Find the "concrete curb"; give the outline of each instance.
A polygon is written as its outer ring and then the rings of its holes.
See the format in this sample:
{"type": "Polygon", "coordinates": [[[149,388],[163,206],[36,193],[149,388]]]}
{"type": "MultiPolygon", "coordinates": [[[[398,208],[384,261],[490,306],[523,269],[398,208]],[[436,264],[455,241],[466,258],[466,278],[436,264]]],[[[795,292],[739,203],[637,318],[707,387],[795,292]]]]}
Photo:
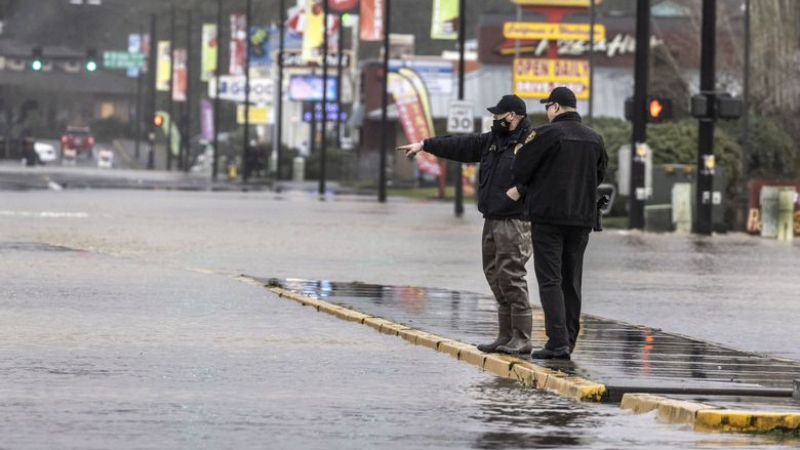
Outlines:
{"type": "MultiPolygon", "coordinates": [[[[605,385],[550,369],[507,355],[481,352],[474,346],[366,314],[321,300],[308,297],[277,287],[267,285],[246,276],[239,276],[238,280],[254,286],[265,287],[280,297],[290,299],[321,312],[325,312],[341,319],[367,325],[384,334],[400,337],[412,344],[426,347],[448,355],[497,376],[518,381],[526,387],[544,390],[579,401],[602,402],[606,393],[605,385]]],[[[624,394],[620,407],[636,414],[644,414],[655,410],[657,420],[665,423],[690,425],[697,431],[767,432],[774,431],[800,434],[800,413],[782,413],[759,411],[741,411],[721,409],[707,404],[671,399],[653,394],[624,394]]]]}
{"type": "MultiPolygon", "coordinates": [[[[324,301],[308,297],[277,287],[264,286],[280,297],[289,299],[345,320],[364,324],[384,334],[400,337],[412,344],[426,347],[443,353],[500,377],[516,380],[529,387],[545,390],[580,401],[601,401],[605,392],[605,385],[576,377],[571,377],[561,372],[552,370],[512,356],[481,352],[474,346],[366,314],[324,301]]],[[[241,275],[240,280],[248,284],[262,286],[262,283],[241,275]]]]}

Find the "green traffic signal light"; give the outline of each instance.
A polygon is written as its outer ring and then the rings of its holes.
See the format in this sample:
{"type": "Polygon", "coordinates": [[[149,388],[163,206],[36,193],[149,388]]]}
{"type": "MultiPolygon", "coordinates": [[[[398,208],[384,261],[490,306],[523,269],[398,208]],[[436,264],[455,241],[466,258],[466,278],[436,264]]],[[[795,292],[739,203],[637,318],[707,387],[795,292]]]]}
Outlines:
{"type": "Polygon", "coordinates": [[[86,66],[86,70],[89,72],[95,72],[97,69],[97,63],[94,61],[87,61],[86,66]]]}
{"type": "Polygon", "coordinates": [[[31,64],[31,66],[32,70],[37,71],[41,71],[43,66],[43,64],[41,60],[33,60],[31,64]]]}

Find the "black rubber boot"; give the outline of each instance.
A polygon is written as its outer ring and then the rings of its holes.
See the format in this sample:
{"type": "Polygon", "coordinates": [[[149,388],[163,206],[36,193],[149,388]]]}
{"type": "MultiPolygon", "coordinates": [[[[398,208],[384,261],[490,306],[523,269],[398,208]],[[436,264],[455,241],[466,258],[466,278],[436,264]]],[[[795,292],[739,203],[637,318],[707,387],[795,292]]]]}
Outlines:
{"type": "Polygon", "coordinates": [[[530,313],[525,314],[511,316],[512,330],[512,339],[506,344],[497,347],[496,351],[509,354],[527,354],[531,352],[532,346],[530,339],[532,326],[532,317],[530,313]]]}
{"type": "Polygon", "coordinates": [[[493,342],[486,344],[478,344],[477,349],[483,352],[493,352],[497,351],[497,347],[508,343],[512,337],[511,326],[512,328],[512,322],[509,308],[500,307],[498,310],[498,319],[499,329],[497,338],[493,342]]]}
{"type": "Polygon", "coordinates": [[[570,348],[568,345],[553,349],[553,350],[545,348],[532,352],[531,357],[533,359],[570,359],[570,348]]]}

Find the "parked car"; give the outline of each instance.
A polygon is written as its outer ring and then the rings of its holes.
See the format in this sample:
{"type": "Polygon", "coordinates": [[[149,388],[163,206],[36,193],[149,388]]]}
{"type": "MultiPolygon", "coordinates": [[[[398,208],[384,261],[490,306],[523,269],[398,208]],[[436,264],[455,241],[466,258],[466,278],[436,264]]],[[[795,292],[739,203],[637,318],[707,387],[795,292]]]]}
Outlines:
{"type": "Polygon", "coordinates": [[[107,149],[100,149],[97,154],[97,164],[99,168],[107,168],[109,169],[113,167],[113,163],[114,155],[112,151],[107,149]]]}
{"type": "Polygon", "coordinates": [[[38,156],[40,163],[44,164],[52,162],[57,160],[58,156],[57,152],[52,144],[47,143],[43,142],[34,142],[34,149],[38,156]]]}
{"type": "Polygon", "coordinates": [[[61,148],[63,154],[67,149],[75,150],[77,156],[91,159],[93,155],[95,140],[88,127],[68,127],[66,134],[63,135],[61,139],[61,148]]]}

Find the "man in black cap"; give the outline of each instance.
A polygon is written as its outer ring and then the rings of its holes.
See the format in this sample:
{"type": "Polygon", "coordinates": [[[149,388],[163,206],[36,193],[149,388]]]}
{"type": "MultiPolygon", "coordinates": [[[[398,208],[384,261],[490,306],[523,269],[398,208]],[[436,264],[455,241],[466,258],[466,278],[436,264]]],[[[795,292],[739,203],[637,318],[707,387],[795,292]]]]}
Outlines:
{"type": "Polygon", "coordinates": [[[543,103],[550,123],[540,126],[525,137],[525,142],[516,152],[513,169],[516,182],[526,186],[526,210],[530,221],[534,256],[534,266],[545,317],[545,328],[548,340],[544,348],[533,352],[530,357],[538,359],[569,358],[576,344],[580,328],[581,292],[583,257],[597,213],[597,188],[604,179],[608,158],[602,137],[583,123],[576,109],[576,96],[567,87],[556,87],[543,103]]]}
{"type": "Polygon", "coordinates": [[[515,148],[521,145],[521,139],[531,131],[531,124],[526,115],[526,103],[515,95],[504,95],[496,106],[487,109],[493,114],[493,124],[491,132],[432,138],[397,148],[410,157],[424,150],[438,157],[466,163],[480,163],[478,209],[485,218],[482,236],[483,271],[498,304],[499,334],[492,343],[478,345],[479,350],[487,352],[500,352],[512,354],[527,354],[532,348],[530,337],[532,322],[525,266],[531,255],[530,225],[524,218],[524,205],[525,187],[514,182],[511,169],[515,148]]]}

